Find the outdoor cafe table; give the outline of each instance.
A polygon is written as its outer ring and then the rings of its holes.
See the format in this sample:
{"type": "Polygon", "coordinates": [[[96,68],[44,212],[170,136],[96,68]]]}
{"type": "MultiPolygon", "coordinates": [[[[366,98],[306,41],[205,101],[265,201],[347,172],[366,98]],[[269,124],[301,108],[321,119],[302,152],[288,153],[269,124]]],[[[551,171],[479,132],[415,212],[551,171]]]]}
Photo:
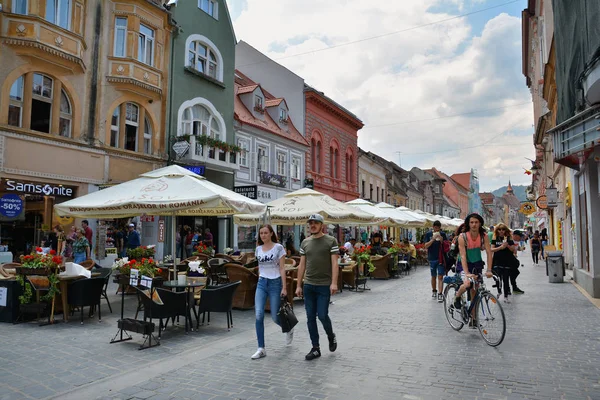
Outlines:
{"type": "Polygon", "coordinates": [[[205,286],[207,282],[200,282],[188,280],[187,279],[185,283],[181,283],[177,280],[170,280],[172,281],[167,281],[163,283],[163,287],[168,288],[185,289],[186,294],[185,299],[186,305],[185,328],[186,334],[188,333],[190,328],[193,332],[193,327],[189,327],[188,322],[188,311],[190,306],[189,302],[190,294],[190,290],[197,288],[201,288],[205,286]]]}
{"type": "MultiPolygon", "coordinates": [[[[68,302],[68,286],[69,282],[72,282],[76,280],[83,279],[88,279],[80,275],[68,276],[62,276],[59,274],[58,276],[60,292],[61,292],[61,299],[63,311],[63,321],[68,323],[68,317],[70,310],[68,302]]],[[[97,277],[102,274],[98,272],[92,272],[90,277],[97,277]]]]}

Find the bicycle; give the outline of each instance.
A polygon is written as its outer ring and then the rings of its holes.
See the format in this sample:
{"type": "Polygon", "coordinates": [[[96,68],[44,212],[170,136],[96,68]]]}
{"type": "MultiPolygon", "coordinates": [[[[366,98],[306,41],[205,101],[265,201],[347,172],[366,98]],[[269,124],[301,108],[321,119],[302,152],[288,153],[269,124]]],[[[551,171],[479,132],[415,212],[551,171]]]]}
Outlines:
{"type": "MultiPolygon", "coordinates": [[[[446,317],[451,327],[456,331],[460,331],[464,325],[469,323],[476,324],[481,336],[488,345],[495,347],[501,344],[505,336],[506,330],[506,322],[503,309],[497,298],[486,288],[482,278],[478,277],[479,286],[472,300],[469,305],[470,291],[469,289],[461,297],[461,309],[456,309],[453,304],[456,294],[463,282],[459,276],[455,275],[454,281],[447,284],[444,290],[444,308],[446,317]],[[472,318],[472,313],[475,309],[475,319],[472,318]]],[[[497,285],[499,280],[494,274],[493,278],[497,285]]],[[[476,283],[474,279],[470,278],[472,284],[476,283]]]]}

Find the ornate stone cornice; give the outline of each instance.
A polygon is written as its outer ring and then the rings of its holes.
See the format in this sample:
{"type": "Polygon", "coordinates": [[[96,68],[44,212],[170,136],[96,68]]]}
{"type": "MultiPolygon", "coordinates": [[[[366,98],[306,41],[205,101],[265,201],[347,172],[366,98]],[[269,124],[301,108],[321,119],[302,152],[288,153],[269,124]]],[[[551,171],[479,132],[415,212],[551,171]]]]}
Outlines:
{"type": "Polygon", "coordinates": [[[86,69],[85,65],[82,59],[64,52],[56,49],[52,47],[39,42],[21,39],[3,38],[1,43],[9,45],[27,47],[36,48],[48,53],[52,55],[66,60],[79,66],[82,70],[86,69]]]}
{"type": "Polygon", "coordinates": [[[154,92],[162,96],[162,89],[158,87],[148,84],[142,82],[136,79],[132,78],[117,77],[111,76],[107,76],[107,81],[113,83],[120,83],[129,84],[140,87],[144,89],[149,91],[154,92]]]}

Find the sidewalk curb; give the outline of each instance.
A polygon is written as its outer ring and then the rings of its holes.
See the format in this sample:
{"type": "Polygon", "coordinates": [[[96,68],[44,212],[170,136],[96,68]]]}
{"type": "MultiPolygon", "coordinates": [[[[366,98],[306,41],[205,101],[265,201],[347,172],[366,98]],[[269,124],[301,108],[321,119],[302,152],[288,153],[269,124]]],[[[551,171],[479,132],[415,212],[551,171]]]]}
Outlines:
{"type": "Polygon", "coordinates": [[[575,286],[594,306],[600,310],[600,299],[597,299],[592,297],[577,283],[573,280],[572,279],[568,281],[575,286]]]}

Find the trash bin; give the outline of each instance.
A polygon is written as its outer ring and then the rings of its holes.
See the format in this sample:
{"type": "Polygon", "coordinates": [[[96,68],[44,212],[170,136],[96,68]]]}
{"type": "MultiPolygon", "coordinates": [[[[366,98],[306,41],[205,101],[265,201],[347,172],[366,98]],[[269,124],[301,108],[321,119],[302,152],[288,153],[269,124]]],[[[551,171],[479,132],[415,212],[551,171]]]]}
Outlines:
{"type": "Polygon", "coordinates": [[[560,283],[564,282],[563,278],[565,275],[565,269],[563,253],[559,251],[552,251],[546,253],[546,271],[549,278],[549,283],[560,283]]]}

